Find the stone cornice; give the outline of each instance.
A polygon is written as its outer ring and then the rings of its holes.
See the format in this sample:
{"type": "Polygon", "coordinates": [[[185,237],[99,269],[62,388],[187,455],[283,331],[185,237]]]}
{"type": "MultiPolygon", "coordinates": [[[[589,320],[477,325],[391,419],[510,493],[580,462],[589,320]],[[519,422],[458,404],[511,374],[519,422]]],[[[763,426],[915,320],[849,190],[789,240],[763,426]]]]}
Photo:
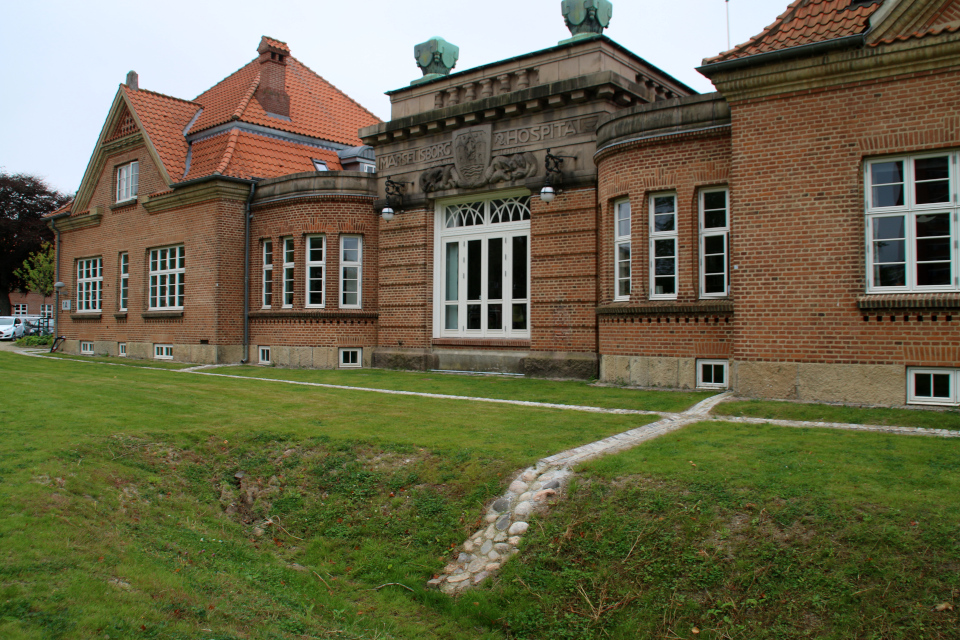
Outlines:
{"type": "Polygon", "coordinates": [[[57,220],[57,230],[63,232],[75,230],[93,226],[98,226],[101,222],[103,215],[102,211],[100,207],[94,207],[87,213],[80,215],[57,220]]]}
{"type": "Polygon", "coordinates": [[[866,295],[858,297],[857,302],[858,308],[865,311],[870,310],[880,311],[884,310],[907,309],[940,310],[946,309],[953,310],[960,310],[960,294],[952,293],[943,293],[941,294],[894,294],[866,295]]]}
{"type": "Polygon", "coordinates": [[[377,174],[354,171],[340,171],[338,172],[309,172],[285,176],[262,181],[258,183],[253,202],[254,206],[295,198],[321,198],[328,199],[371,198],[376,197],[378,181],[377,174]]]}
{"type": "Polygon", "coordinates": [[[211,179],[157,195],[141,197],[142,203],[148,213],[154,214],[176,208],[200,203],[212,200],[237,200],[245,202],[249,195],[250,187],[246,184],[241,182],[226,180],[211,179]]]}
{"type": "Polygon", "coordinates": [[[730,103],[767,98],[785,94],[817,90],[843,84],[884,80],[908,74],[938,71],[960,66],[960,34],[941,34],[943,35],[909,40],[851,51],[832,52],[822,56],[802,58],[715,74],[711,77],[715,85],[730,103]]]}
{"type": "Polygon", "coordinates": [[[430,111],[361,129],[360,134],[364,144],[375,146],[422,135],[445,129],[454,129],[500,119],[505,115],[514,117],[527,110],[539,111],[549,107],[551,99],[559,99],[560,105],[572,102],[584,102],[596,99],[626,102],[619,106],[627,106],[638,101],[642,103],[655,102],[656,96],[652,89],[626,80],[612,71],[604,71],[580,77],[503,94],[430,111]]]}

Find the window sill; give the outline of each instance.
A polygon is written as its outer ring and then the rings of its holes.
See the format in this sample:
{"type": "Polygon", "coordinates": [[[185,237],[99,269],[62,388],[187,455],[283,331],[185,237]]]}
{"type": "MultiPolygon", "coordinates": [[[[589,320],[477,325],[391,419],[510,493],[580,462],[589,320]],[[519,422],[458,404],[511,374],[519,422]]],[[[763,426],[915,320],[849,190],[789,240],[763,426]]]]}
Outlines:
{"type": "Polygon", "coordinates": [[[439,338],[432,340],[432,346],[445,347],[498,347],[520,349],[529,349],[531,346],[531,340],[527,339],[496,339],[474,338],[439,338]]]}
{"type": "Polygon", "coordinates": [[[102,316],[102,312],[79,312],[71,314],[71,320],[77,321],[92,320],[100,320],[102,316]]]}
{"type": "Polygon", "coordinates": [[[144,320],[155,319],[167,319],[182,318],[184,314],[183,309],[178,311],[150,311],[144,312],[140,315],[144,320]]]}
{"type": "Polygon", "coordinates": [[[122,319],[127,319],[128,315],[128,311],[121,311],[123,312],[118,312],[114,314],[114,318],[119,320],[122,319]]]}
{"type": "Polygon", "coordinates": [[[110,205],[109,209],[113,210],[133,206],[138,203],[138,198],[134,198],[126,200],[110,205]]]}
{"type": "Polygon", "coordinates": [[[719,300],[705,300],[686,303],[655,301],[637,304],[623,303],[616,303],[604,305],[597,308],[597,315],[651,315],[697,313],[734,313],[734,301],[726,299],[719,300]]]}
{"type": "Polygon", "coordinates": [[[960,293],[904,293],[902,294],[871,294],[859,296],[857,300],[857,307],[862,310],[915,309],[960,309],[960,293]]]}

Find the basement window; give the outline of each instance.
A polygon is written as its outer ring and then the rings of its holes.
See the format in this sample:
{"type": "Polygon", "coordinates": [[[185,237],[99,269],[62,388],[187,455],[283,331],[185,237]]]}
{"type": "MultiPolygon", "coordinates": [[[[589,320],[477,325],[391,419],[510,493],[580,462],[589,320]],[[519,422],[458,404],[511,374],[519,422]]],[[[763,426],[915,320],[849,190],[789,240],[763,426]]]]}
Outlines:
{"type": "Polygon", "coordinates": [[[916,368],[908,368],[908,404],[943,405],[955,406],[960,404],[960,394],[958,394],[958,371],[954,369],[916,368]]]}
{"type": "Polygon", "coordinates": [[[697,387],[705,389],[727,389],[729,385],[728,366],[728,361],[722,360],[697,360],[697,387]]]}
{"type": "Polygon", "coordinates": [[[126,357],[127,355],[127,347],[126,343],[118,343],[118,356],[121,357],[126,357]]]}
{"type": "Polygon", "coordinates": [[[271,347],[259,347],[259,364],[263,365],[267,365],[271,364],[271,347]]]}
{"type": "Polygon", "coordinates": [[[167,344],[154,344],[154,358],[160,360],[173,360],[173,345],[167,344]]]}
{"type": "Polygon", "coordinates": [[[95,351],[93,342],[84,341],[80,343],[80,353],[83,355],[94,355],[95,351]]]}
{"type": "Polygon", "coordinates": [[[362,349],[358,348],[341,348],[339,351],[340,359],[339,357],[340,368],[362,368],[362,349]]]}

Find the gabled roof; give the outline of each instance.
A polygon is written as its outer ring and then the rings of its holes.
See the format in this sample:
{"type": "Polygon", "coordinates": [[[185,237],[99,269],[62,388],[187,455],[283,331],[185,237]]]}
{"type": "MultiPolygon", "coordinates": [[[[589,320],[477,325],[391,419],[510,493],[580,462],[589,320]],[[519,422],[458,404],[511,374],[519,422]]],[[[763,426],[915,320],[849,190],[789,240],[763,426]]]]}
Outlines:
{"type": "MultiPolygon", "coordinates": [[[[87,208],[95,186],[106,164],[107,155],[136,142],[134,136],[140,134],[165,183],[164,191],[179,183],[213,175],[222,175],[247,179],[275,177],[315,170],[313,159],[324,161],[329,170],[341,170],[341,164],[334,148],[361,146],[358,129],[381,122],[378,118],[294,58],[286,57],[285,88],[290,100],[290,118],[270,117],[254,96],[260,81],[260,59],[256,59],[191,101],[121,85],[115,98],[76,197],[77,208],[87,208]]],[[[264,36],[261,44],[289,53],[285,43],[264,36]]]]}
{"type": "Polygon", "coordinates": [[[871,16],[883,5],[881,0],[864,2],[857,0],[795,0],[776,21],[750,40],[726,52],[702,62],[706,65],[831,40],[847,36],[863,34],[869,29],[871,16]]]}
{"type": "Polygon", "coordinates": [[[290,120],[269,116],[257,100],[253,98],[260,81],[260,65],[258,60],[254,60],[196,98],[195,102],[204,106],[204,112],[190,130],[191,135],[234,120],[268,127],[350,146],[362,145],[357,133],[360,128],[380,123],[380,119],[291,56],[286,59],[286,90],[290,98],[290,120]]]}

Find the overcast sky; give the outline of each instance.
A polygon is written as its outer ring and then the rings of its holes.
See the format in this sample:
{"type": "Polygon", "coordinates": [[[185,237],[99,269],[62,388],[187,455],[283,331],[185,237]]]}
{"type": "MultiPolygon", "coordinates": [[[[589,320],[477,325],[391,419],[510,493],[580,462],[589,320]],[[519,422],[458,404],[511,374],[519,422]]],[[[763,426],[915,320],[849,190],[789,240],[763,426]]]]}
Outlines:
{"type": "MultiPolygon", "coordinates": [[[[402,87],[421,75],[413,59],[413,47],[436,34],[461,47],[458,71],[552,46],[569,35],[562,20],[559,0],[241,0],[220,1],[204,0],[44,0],[5,3],[0,29],[0,52],[4,65],[0,95],[0,167],[11,173],[25,172],[45,177],[54,188],[73,193],[78,187],[118,86],[132,68],[140,74],[140,87],[190,100],[254,58],[262,34],[286,41],[295,57],[383,119],[389,119],[390,103],[384,92],[402,87]]],[[[613,18],[607,36],[700,92],[712,91],[712,85],[695,71],[701,60],[728,48],[725,0],[614,0],[613,18]]],[[[784,10],[789,0],[730,0],[731,38],[735,45],[758,33],[784,10]]]]}

